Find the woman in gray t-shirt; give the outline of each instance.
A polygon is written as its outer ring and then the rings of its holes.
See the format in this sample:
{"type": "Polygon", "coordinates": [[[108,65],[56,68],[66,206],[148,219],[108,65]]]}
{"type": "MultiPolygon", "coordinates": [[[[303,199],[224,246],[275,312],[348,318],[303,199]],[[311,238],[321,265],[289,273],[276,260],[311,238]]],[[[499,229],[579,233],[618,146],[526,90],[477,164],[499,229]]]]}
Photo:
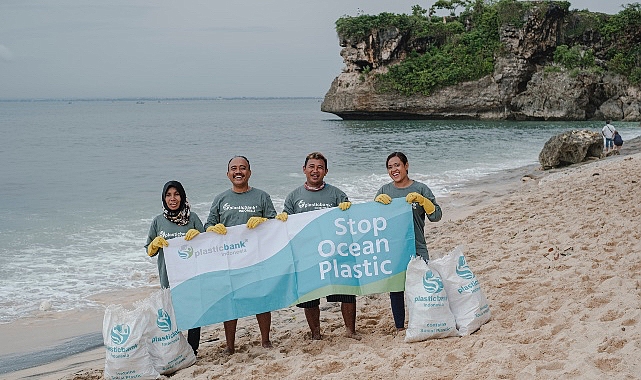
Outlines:
{"type": "MultiPolygon", "coordinates": [[[[392,182],[384,185],[378,190],[375,201],[385,204],[389,204],[393,198],[404,197],[406,201],[412,205],[415,236],[415,243],[416,255],[423,257],[426,262],[429,258],[424,234],[425,216],[432,222],[438,222],[442,216],[442,211],[429,187],[422,183],[410,179],[408,175],[409,164],[406,156],[401,152],[393,152],[387,158],[386,164],[387,170],[392,182]]],[[[399,331],[404,329],[405,315],[404,292],[390,292],[390,299],[396,329],[399,331]]]]}
{"type": "MultiPolygon", "coordinates": [[[[157,263],[161,287],[165,288],[169,288],[169,284],[164,257],[164,253],[162,248],[168,246],[166,239],[184,236],[185,240],[190,240],[204,230],[202,223],[197,214],[191,211],[189,203],[187,200],[185,191],[181,183],[177,181],[169,181],[164,185],[162,195],[163,213],[155,217],[151,224],[146,243],[147,254],[151,257],[157,256],[157,263]]],[[[188,342],[196,355],[199,346],[200,332],[200,328],[188,329],[188,342]]]]}

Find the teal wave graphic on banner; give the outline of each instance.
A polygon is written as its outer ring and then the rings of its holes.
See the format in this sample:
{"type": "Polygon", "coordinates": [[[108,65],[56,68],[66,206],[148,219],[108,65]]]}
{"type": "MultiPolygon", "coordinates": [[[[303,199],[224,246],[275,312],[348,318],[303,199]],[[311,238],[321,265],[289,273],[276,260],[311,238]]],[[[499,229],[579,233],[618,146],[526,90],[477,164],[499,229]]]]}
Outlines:
{"type": "Polygon", "coordinates": [[[282,308],[289,305],[288,299],[294,300],[296,276],[290,249],[284,249],[277,254],[264,261],[246,268],[232,270],[208,272],[192,278],[175,287],[170,288],[174,310],[179,329],[183,330],[197,326],[220,322],[282,308]]]}

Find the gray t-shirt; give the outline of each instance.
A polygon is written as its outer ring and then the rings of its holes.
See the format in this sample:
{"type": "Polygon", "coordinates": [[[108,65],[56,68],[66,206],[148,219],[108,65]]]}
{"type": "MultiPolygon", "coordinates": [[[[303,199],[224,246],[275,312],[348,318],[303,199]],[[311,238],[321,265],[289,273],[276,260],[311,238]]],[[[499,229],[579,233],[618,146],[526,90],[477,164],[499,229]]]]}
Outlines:
{"type": "Polygon", "coordinates": [[[347,195],[339,189],[329,184],[325,184],[324,188],[318,191],[312,191],[308,190],[302,185],[288,194],[285,200],[284,207],[284,211],[288,214],[295,214],[327,208],[336,207],[340,203],[348,201],[347,195]]]}
{"type": "MultiPolygon", "coordinates": [[[[195,229],[202,233],[205,230],[200,219],[197,214],[192,211],[190,213],[189,221],[186,225],[182,226],[168,220],[162,214],[155,217],[150,228],[145,248],[147,248],[154,238],[161,236],[167,240],[178,237],[183,237],[189,229],[195,229]]],[[[167,275],[163,249],[159,248],[157,255],[157,264],[161,286],[164,288],[169,288],[169,284],[167,275]]]]}
{"type": "Polygon", "coordinates": [[[614,136],[614,132],[617,130],[610,124],[606,124],[602,129],[602,133],[604,137],[608,139],[612,139],[614,136]]]}
{"type": "MultiPolygon", "coordinates": [[[[427,185],[414,180],[411,185],[405,188],[396,188],[393,182],[383,185],[379,190],[376,195],[382,194],[386,194],[393,198],[405,198],[407,194],[414,192],[418,193],[430,200],[435,205],[435,211],[427,216],[430,221],[435,222],[439,221],[442,216],[442,212],[441,208],[436,202],[434,195],[427,185]]],[[[425,218],[426,214],[424,209],[417,202],[412,203],[415,240],[416,254],[423,257],[427,261],[429,258],[424,234],[425,218]]]]}
{"type": "Polygon", "coordinates": [[[247,192],[241,193],[237,193],[230,189],[218,194],[214,199],[212,203],[207,221],[205,225],[205,229],[216,224],[221,223],[227,227],[246,224],[250,217],[255,216],[269,218],[274,218],[277,214],[269,195],[264,191],[252,187],[247,192]]]}

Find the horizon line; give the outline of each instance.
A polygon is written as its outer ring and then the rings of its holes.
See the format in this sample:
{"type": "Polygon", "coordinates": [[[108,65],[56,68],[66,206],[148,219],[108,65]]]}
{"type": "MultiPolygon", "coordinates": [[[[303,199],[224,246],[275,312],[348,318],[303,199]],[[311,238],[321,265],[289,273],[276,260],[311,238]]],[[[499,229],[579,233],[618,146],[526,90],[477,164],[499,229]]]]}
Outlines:
{"type": "Polygon", "coordinates": [[[138,101],[146,100],[151,101],[159,101],[166,100],[170,101],[183,100],[220,100],[265,99],[321,99],[325,97],[321,96],[232,96],[226,97],[219,96],[215,97],[113,97],[96,97],[74,98],[4,98],[0,98],[0,102],[35,102],[58,101],[138,101]]]}

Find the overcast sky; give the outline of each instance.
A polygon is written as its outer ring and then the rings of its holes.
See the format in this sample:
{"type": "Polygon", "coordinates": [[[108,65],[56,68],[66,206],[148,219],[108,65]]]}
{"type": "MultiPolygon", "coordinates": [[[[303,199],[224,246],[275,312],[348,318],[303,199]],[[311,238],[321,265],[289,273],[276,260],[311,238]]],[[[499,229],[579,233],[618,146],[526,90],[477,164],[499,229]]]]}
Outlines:
{"type": "MultiPolygon", "coordinates": [[[[334,22],[343,15],[356,16],[359,11],[369,15],[382,12],[411,13],[411,5],[418,4],[427,10],[435,1],[393,0],[163,0],[0,0],[0,99],[55,98],[198,97],[272,96],[277,97],[324,96],[334,78],[340,74],[343,65],[334,22]]],[[[615,14],[632,1],[599,0],[573,0],[571,8],[615,14]]]]}

